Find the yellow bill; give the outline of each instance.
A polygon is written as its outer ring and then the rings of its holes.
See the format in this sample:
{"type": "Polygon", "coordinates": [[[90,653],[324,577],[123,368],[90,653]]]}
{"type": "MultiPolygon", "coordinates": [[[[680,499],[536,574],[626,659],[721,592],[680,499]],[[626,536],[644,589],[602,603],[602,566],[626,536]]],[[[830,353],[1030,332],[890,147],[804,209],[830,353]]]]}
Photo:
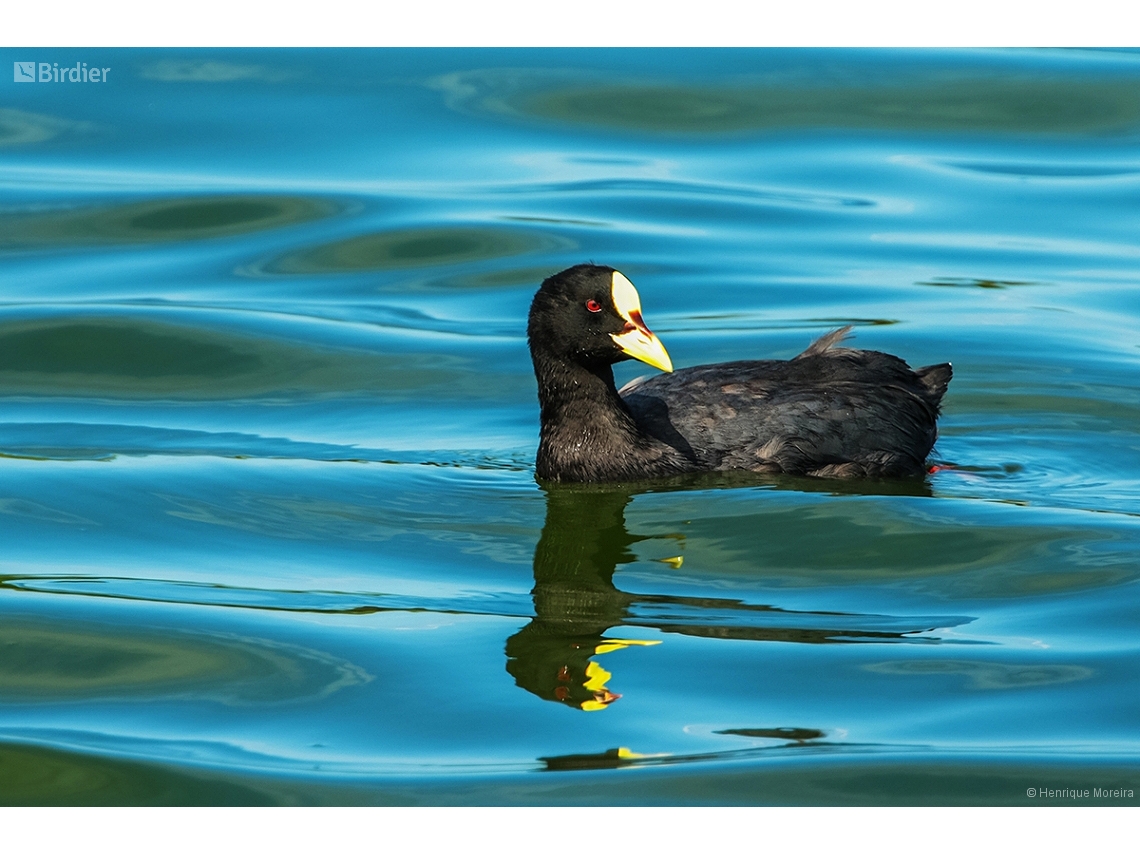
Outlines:
{"type": "Polygon", "coordinates": [[[646,326],[642,318],[639,295],[629,278],[616,271],[612,275],[611,294],[614,305],[621,317],[626,320],[626,329],[610,336],[625,354],[666,372],[673,371],[671,359],[660,341],[646,326]]]}

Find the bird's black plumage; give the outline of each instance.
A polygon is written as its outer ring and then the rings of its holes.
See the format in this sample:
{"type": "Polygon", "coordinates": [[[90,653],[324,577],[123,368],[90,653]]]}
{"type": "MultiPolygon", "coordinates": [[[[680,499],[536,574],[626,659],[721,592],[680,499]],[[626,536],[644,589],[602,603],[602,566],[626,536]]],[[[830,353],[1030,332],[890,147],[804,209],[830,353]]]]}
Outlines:
{"type": "Polygon", "coordinates": [[[903,360],[888,354],[839,346],[849,327],[826,335],[792,360],[742,361],[699,366],[635,381],[617,391],[611,364],[633,356],[669,370],[668,355],[643,323],[634,287],[611,267],[579,264],[544,281],[529,310],[528,336],[539,392],[542,425],[535,471],[539,478],[561,481],[637,480],[698,471],[739,470],[833,477],[888,477],[921,475],[937,434],[935,423],[952,371],[948,363],[912,370],[903,360]]]}

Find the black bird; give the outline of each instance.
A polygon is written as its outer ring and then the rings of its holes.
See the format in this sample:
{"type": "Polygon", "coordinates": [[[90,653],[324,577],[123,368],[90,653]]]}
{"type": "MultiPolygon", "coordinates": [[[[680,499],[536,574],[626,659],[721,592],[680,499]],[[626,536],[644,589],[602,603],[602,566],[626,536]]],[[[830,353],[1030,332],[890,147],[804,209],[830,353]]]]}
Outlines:
{"type": "Polygon", "coordinates": [[[919,476],[926,472],[925,461],[935,441],[939,405],[953,373],[949,362],[913,370],[901,359],[888,354],[838,346],[851,327],[829,332],[792,360],[741,361],[691,367],[674,372],[664,347],[642,320],[639,295],[629,279],[611,267],[583,263],[546,278],[534,299],[529,314],[528,337],[541,407],[541,431],[535,474],[542,480],[581,482],[639,480],[693,472],[735,470],[838,478],[919,476]],[[634,381],[617,391],[611,365],[632,357],[670,373],[634,381]]]}

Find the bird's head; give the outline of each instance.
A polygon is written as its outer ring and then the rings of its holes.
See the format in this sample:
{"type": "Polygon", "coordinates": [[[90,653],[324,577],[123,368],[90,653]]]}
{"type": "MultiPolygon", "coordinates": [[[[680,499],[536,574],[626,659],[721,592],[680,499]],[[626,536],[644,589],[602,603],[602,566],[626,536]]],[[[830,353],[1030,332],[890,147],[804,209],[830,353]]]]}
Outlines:
{"type": "Polygon", "coordinates": [[[673,370],[671,360],[659,339],[648,329],[642,317],[639,295],[630,280],[617,270],[603,266],[583,264],[572,267],[546,279],[535,296],[530,309],[528,335],[532,353],[542,352],[558,358],[569,359],[584,366],[607,365],[629,358],[634,358],[667,372],[673,370]]]}

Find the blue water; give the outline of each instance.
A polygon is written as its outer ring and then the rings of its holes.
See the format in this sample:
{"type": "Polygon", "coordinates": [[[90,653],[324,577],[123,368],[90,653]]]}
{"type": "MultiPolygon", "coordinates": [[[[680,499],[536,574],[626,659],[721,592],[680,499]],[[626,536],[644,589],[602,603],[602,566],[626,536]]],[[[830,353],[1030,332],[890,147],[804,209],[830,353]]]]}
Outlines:
{"type": "MultiPolygon", "coordinates": [[[[5,60],[110,68],[106,83],[0,83],[0,802],[12,804],[915,804],[1136,804],[1134,795],[1028,798],[1028,787],[1140,789],[1140,205],[1140,53],[1103,51],[209,50],[1,50],[5,60]],[[853,323],[859,346],[955,367],[932,463],[944,466],[917,483],[725,477],[589,488],[544,488],[533,480],[538,405],[524,336],[527,305],[542,278],[585,259],[618,267],[639,287],[646,319],[679,366],[746,358],[790,358],[825,331],[853,323]]],[[[646,368],[620,365],[619,385],[646,368]]]]}

